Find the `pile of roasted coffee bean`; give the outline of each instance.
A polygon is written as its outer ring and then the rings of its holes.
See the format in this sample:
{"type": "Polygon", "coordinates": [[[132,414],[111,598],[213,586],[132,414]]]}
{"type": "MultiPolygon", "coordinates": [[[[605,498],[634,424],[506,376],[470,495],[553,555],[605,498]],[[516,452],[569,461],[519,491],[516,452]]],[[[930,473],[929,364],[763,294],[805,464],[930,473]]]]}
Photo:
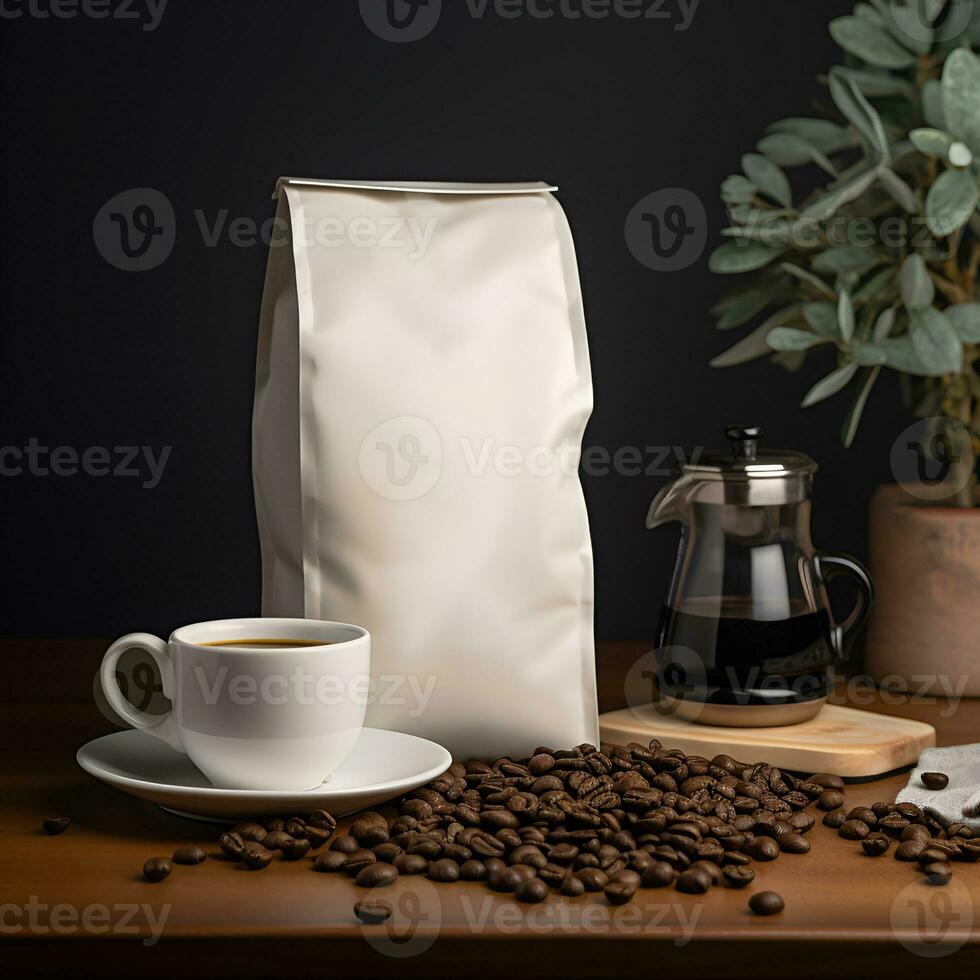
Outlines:
{"type": "MultiPolygon", "coordinates": [[[[259,870],[269,867],[277,852],[288,862],[310,857],[314,871],[347,874],[360,886],[373,889],[391,885],[402,876],[423,875],[436,882],[483,881],[495,891],[529,903],[543,902],[551,891],[570,897],[599,892],[613,905],[627,904],[639,889],[673,887],[682,893],[703,894],[717,884],[741,889],[755,880],[754,865],[775,860],[782,854],[806,854],[810,848],[806,835],[816,821],[806,810],[812,804],[826,812],[822,822],[875,857],[887,852],[896,838],[895,858],[919,864],[932,885],[950,881],[949,862],[980,859],[980,842],[964,824],[945,826],[910,803],[846,808],[841,778],[819,773],[803,780],[766,763],[742,763],[725,754],[708,759],[665,748],[655,739],[647,746],[580,746],[566,751],[540,747],[529,760],[455,763],[441,777],[397,802],[398,816],[391,822],[375,811],[357,814],[346,833],[336,834],[336,820],[322,809],[305,816],[244,823],[221,835],[215,856],[259,870]]],[[[205,859],[205,852],[189,844],[169,858],[152,858],[143,869],[148,880],[159,881],[171,872],[173,863],[194,864],[205,859]]],[[[759,916],[782,912],[784,902],[774,891],[755,894],[748,906],[759,916]]],[[[363,921],[383,921],[385,903],[363,902],[357,907],[363,921]]]]}

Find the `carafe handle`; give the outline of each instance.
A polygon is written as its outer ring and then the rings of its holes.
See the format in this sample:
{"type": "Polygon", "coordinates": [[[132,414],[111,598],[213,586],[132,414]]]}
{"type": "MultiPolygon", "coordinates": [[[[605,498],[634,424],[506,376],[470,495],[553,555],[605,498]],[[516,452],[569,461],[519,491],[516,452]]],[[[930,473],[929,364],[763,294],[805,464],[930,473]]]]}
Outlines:
{"type": "Polygon", "coordinates": [[[875,594],[873,582],[867,568],[858,560],[850,556],[842,554],[821,554],[813,557],[813,565],[818,581],[825,586],[835,579],[845,576],[855,581],[858,586],[858,597],[854,608],[844,621],[839,623],[835,621],[832,609],[829,609],[834,641],[839,656],[844,657],[846,637],[863,624],[869,613],[875,594]]]}

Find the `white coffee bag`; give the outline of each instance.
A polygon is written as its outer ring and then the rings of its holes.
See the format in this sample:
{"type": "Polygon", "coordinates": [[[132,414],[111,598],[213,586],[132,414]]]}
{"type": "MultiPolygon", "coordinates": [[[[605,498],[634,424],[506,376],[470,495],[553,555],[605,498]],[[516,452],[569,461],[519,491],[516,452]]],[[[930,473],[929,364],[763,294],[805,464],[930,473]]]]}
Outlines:
{"type": "Polygon", "coordinates": [[[586,508],[578,473],[582,437],[593,403],[584,314],[572,236],[563,212],[548,185],[389,184],[283,179],[278,185],[278,230],[270,254],[260,330],[254,423],[254,476],[262,550],[264,614],[345,621],[365,626],[374,639],[367,725],[417,734],[444,744],[459,759],[526,755],[539,745],[565,747],[598,740],[593,637],[593,564],[586,508]]]}

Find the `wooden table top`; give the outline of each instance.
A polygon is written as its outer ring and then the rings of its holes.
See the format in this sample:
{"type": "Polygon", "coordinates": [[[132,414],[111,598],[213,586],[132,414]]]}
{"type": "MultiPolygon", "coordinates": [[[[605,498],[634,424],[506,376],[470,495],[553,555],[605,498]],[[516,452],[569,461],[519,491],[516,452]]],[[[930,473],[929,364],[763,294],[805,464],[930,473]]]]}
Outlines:
{"type": "MultiPolygon", "coordinates": [[[[0,707],[0,962],[29,974],[141,974],[149,976],[478,976],[593,977],[614,975],[707,976],[980,976],[980,865],[954,865],[954,882],[946,888],[929,888],[912,867],[889,856],[873,859],[819,824],[810,832],[811,853],[756,866],[757,880],[746,892],[718,886],[705,896],[682,895],[672,889],[639,891],[633,904],[613,909],[601,895],[569,900],[554,896],[539,906],[521,906],[476,884],[436,885],[424,879],[404,878],[382,896],[397,910],[390,926],[360,927],[351,910],[364,893],[344,876],[312,874],[309,861],[277,863],[257,874],[220,860],[176,871],[160,885],[145,882],[139,872],[147,857],[169,855],[181,842],[213,843],[215,826],[179,818],[100,784],[77,768],[73,755],[82,742],[113,729],[85,701],[30,701],[14,696],[0,707]],[[747,911],[749,893],[769,888],[787,901],[784,914],[763,920],[747,911]],[[48,837],[39,830],[43,817],[71,815],[73,827],[61,837],[48,837]]],[[[980,701],[891,703],[864,692],[869,708],[934,723],[940,744],[980,741],[980,701]]],[[[611,644],[600,651],[603,708],[615,706],[616,679],[638,646],[611,644]]],[[[848,806],[893,799],[907,777],[899,775],[847,788],[848,806]]],[[[80,659],[88,659],[91,646],[80,646],[80,659]]]]}

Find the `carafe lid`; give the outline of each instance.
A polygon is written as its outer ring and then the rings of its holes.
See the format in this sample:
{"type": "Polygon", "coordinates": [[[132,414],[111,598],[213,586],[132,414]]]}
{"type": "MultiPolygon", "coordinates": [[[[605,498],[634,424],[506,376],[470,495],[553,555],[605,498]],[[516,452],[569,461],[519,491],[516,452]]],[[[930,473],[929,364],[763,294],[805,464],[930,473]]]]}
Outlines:
{"type": "Polygon", "coordinates": [[[762,427],[751,425],[728,425],[724,431],[732,446],[728,452],[709,452],[682,464],[681,470],[696,486],[691,498],[704,503],[762,505],[794,503],[809,499],[813,476],[818,468],[817,463],[804,453],[788,450],[759,449],[758,445],[764,434],[762,427]]]}

